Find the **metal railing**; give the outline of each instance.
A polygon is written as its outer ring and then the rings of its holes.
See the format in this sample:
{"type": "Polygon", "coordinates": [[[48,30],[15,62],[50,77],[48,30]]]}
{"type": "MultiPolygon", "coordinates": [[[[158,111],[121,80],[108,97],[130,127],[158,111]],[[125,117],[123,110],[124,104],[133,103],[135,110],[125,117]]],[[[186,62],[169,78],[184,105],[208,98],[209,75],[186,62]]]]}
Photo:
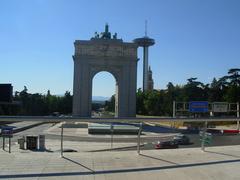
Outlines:
{"type": "Polygon", "coordinates": [[[84,117],[64,116],[0,116],[0,122],[3,121],[9,122],[30,121],[35,121],[56,122],[140,122],[167,122],[165,121],[174,122],[201,122],[208,121],[206,122],[225,121],[236,121],[236,122],[240,120],[240,117],[202,117],[198,118],[180,117],[136,117],[110,118],[96,118],[84,117]]]}
{"type": "MultiPolygon", "coordinates": [[[[69,122],[84,122],[107,123],[105,122],[112,123],[116,122],[123,123],[139,123],[139,128],[137,140],[137,153],[140,154],[140,143],[141,139],[142,123],[147,122],[203,122],[204,124],[203,133],[202,137],[204,140],[206,134],[207,126],[209,122],[228,122],[230,121],[237,122],[239,126],[240,117],[236,117],[222,118],[217,117],[191,118],[175,118],[171,117],[155,118],[142,118],[144,117],[138,118],[94,118],[84,117],[62,116],[58,117],[52,116],[0,116],[0,121],[8,122],[29,121],[43,121],[47,123],[52,123],[61,122],[61,144],[60,142],[61,150],[61,157],[63,157],[63,144],[64,128],[63,124],[69,122]]],[[[205,146],[203,142],[201,147],[203,151],[205,150],[205,146]]]]}

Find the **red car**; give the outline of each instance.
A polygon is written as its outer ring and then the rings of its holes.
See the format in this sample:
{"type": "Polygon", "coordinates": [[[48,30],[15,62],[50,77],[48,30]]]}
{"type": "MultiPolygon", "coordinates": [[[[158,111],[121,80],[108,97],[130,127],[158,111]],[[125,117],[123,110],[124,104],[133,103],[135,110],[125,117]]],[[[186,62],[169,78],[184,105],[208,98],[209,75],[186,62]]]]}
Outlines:
{"type": "Polygon", "coordinates": [[[155,149],[174,149],[178,148],[178,143],[177,143],[174,141],[162,141],[164,142],[157,141],[159,142],[155,145],[155,149]]]}

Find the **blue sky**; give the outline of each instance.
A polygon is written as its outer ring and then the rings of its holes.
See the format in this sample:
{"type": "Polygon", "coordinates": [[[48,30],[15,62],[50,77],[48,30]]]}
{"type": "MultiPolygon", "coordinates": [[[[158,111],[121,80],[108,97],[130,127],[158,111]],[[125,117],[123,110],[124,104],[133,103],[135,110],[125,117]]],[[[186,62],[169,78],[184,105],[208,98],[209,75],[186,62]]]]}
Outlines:
{"type": "MultiPolygon", "coordinates": [[[[149,49],[149,59],[152,70],[156,89],[164,89],[167,83],[184,84],[187,78],[196,77],[203,82],[210,82],[215,77],[220,77],[226,74],[228,69],[234,67],[240,67],[240,0],[234,0],[120,0],[30,0],[0,0],[0,83],[12,83],[15,91],[23,90],[23,86],[27,86],[29,92],[34,92],[46,93],[49,88],[53,94],[63,94],[68,90],[72,91],[73,81],[73,63],[72,56],[74,51],[73,42],[77,39],[89,40],[96,31],[103,31],[105,23],[109,23],[111,32],[117,32],[119,37],[125,41],[130,42],[135,38],[144,36],[144,21],[148,19],[148,35],[156,40],[156,44],[149,49]]],[[[110,96],[115,92],[115,81],[111,74],[105,73],[98,73],[94,79],[93,90],[93,95],[110,96]]],[[[141,59],[138,64],[138,87],[142,87],[142,50],[140,47],[138,56],[141,59]]]]}

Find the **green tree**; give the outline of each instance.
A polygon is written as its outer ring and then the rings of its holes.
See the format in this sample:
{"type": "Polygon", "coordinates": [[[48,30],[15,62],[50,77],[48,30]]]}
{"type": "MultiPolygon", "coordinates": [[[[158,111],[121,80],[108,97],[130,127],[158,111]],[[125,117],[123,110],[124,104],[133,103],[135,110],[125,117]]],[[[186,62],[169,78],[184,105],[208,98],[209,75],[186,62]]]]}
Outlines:
{"type": "Polygon", "coordinates": [[[187,83],[183,88],[184,92],[183,97],[184,95],[184,101],[193,101],[206,100],[204,89],[205,88],[204,84],[198,81],[197,82],[197,78],[191,78],[187,79],[188,82],[187,83]]]}
{"type": "Polygon", "coordinates": [[[215,77],[212,81],[211,85],[210,83],[210,88],[208,90],[208,101],[212,102],[217,101],[223,101],[223,92],[221,88],[221,86],[219,86],[219,82],[218,82],[215,77]]]}
{"type": "Polygon", "coordinates": [[[137,91],[136,98],[136,112],[139,114],[146,114],[146,110],[144,106],[144,96],[145,96],[142,90],[141,89],[140,87],[137,91]]]}
{"type": "Polygon", "coordinates": [[[235,86],[240,86],[240,69],[236,68],[231,68],[233,69],[229,69],[228,74],[228,79],[230,80],[229,84],[235,86]]]}
{"type": "Polygon", "coordinates": [[[110,101],[105,101],[105,109],[106,111],[115,112],[115,95],[112,95],[110,99],[110,101]]]}

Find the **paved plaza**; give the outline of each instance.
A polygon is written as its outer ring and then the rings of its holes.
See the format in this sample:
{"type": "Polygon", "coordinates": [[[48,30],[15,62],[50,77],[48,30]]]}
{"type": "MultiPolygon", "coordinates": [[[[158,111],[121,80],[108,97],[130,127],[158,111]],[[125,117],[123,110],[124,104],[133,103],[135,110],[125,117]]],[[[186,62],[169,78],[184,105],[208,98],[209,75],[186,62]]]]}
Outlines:
{"type": "Polygon", "coordinates": [[[190,180],[194,179],[199,180],[213,179],[222,180],[238,180],[240,176],[240,146],[227,146],[206,148],[206,152],[202,152],[199,148],[177,149],[171,150],[143,150],[139,156],[136,151],[117,151],[89,152],[94,149],[103,149],[109,147],[109,143],[87,142],[78,142],[64,141],[64,148],[72,148],[79,152],[65,153],[63,158],[60,157],[60,141],[56,140],[47,140],[46,143],[48,151],[44,152],[37,152],[26,150],[19,150],[17,144],[13,146],[11,154],[0,150],[0,179],[87,179],[122,179],[143,179],[186,180],[190,180]]]}

